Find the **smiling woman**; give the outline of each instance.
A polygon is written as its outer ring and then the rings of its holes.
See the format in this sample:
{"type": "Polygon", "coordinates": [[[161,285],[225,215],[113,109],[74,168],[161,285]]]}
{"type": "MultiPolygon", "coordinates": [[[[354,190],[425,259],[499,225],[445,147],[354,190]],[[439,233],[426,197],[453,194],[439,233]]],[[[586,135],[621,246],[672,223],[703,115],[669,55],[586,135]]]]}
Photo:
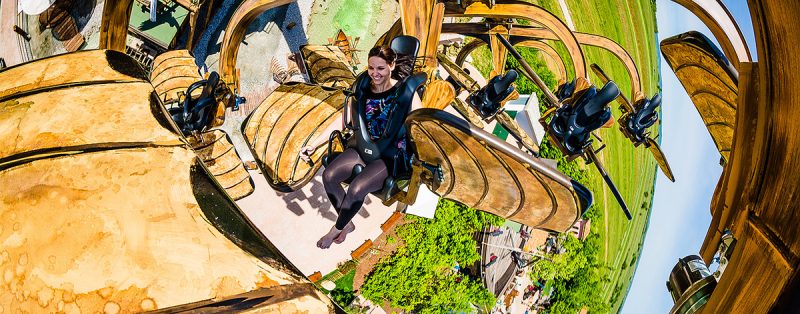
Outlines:
{"type": "MultiPolygon", "coordinates": [[[[388,141],[388,146],[376,152],[378,157],[369,149],[363,149],[358,145],[348,147],[340,154],[331,157],[323,173],[323,182],[326,193],[338,216],[335,225],[317,243],[317,247],[324,249],[329,248],[333,242],[339,244],[345,241],[347,234],[355,230],[355,226],[351,221],[361,208],[366,196],[383,188],[384,182],[390,175],[409,171],[411,159],[406,149],[407,136],[404,128],[397,123],[405,120],[405,116],[412,110],[419,108],[419,100],[415,93],[410,97],[403,97],[405,81],[410,71],[410,64],[397,64],[398,55],[392,48],[385,46],[377,46],[369,51],[367,77],[362,73],[356,85],[358,90],[354,102],[349,102],[351,112],[358,113],[352,118],[359,121],[362,128],[366,128],[368,142],[382,143],[388,141]],[[347,192],[341,185],[350,180],[347,192]],[[369,80],[367,84],[363,84],[364,80],[369,80]]],[[[322,136],[301,150],[301,155],[308,159],[318,147],[322,146],[327,138],[322,136]]],[[[335,120],[322,134],[326,135],[341,131],[341,124],[335,120]]]]}

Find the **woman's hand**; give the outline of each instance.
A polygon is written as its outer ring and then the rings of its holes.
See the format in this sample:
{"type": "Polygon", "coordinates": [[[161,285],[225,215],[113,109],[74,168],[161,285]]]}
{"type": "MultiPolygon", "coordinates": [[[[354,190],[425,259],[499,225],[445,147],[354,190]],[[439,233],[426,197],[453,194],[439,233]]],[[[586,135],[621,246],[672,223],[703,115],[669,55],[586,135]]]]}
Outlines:
{"type": "Polygon", "coordinates": [[[316,151],[317,147],[315,146],[306,146],[302,148],[301,148],[299,157],[304,161],[310,163],[311,163],[311,155],[316,151]]]}

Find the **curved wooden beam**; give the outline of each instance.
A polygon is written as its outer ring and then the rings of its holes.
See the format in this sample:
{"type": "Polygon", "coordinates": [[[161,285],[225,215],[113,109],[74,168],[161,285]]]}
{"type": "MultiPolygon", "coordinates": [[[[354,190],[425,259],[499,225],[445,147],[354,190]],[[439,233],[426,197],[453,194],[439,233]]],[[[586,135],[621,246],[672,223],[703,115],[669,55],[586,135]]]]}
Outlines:
{"type": "Polygon", "coordinates": [[[473,40],[462,47],[457,56],[454,62],[459,66],[463,65],[467,57],[476,49],[481,46],[487,44],[481,40],[473,40]]]}
{"type": "MultiPolygon", "coordinates": [[[[556,66],[556,74],[559,81],[559,85],[567,80],[567,74],[565,64],[554,48],[538,40],[528,39],[530,40],[524,40],[515,44],[516,45],[536,49],[554,62],[556,66]]],[[[481,46],[486,45],[486,43],[481,40],[474,40],[463,47],[459,52],[455,61],[458,66],[462,66],[467,56],[476,49],[481,46]]]]}
{"type": "Polygon", "coordinates": [[[262,13],[272,8],[293,2],[296,0],[246,0],[236,10],[228,23],[223,40],[221,44],[219,68],[219,72],[224,81],[237,87],[238,79],[235,74],[236,68],[236,61],[239,47],[244,38],[245,33],[249,25],[262,13]]]}
{"type": "MultiPolygon", "coordinates": [[[[625,67],[631,81],[631,97],[641,91],[641,83],[639,73],[635,63],[630,55],[626,50],[617,43],[610,39],[603,36],[585,33],[573,33],[579,44],[592,46],[601,48],[610,52],[622,62],[625,67]]],[[[513,25],[509,32],[512,38],[525,38],[537,40],[559,40],[559,37],[552,31],[546,28],[524,26],[520,25],[513,25]]],[[[468,35],[475,34],[483,34],[488,32],[489,28],[482,24],[476,23],[448,23],[443,25],[442,29],[442,33],[455,33],[468,35]]],[[[459,59],[457,57],[456,62],[458,63],[459,59]]]]}
{"type": "Polygon", "coordinates": [[[557,73],[556,74],[559,81],[559,85],[566,81],[567,77],[565,64],[558,54],[554,48],[541,41],[535,40],[525,40],[516,44],[525,47],[536,49],[551,60],[556,66],[557,73]]]}
{"type": "Polygon", "coordinates": [[[710,30],[721,46],[724,53],[734,67],[738,69],[740,62],[752,62],[751,56],[747,45],[740,29],[730,13],[721,1],[681,0],[671,0],[684,7],[696,15],[710,30]]]}
{"type": "Polygon", "coordinates": [[[442,22],[444,11],[444,4],[429,0],[422,1],[414,0],[399,0],[401,11],[401,19],[403,34],[416,37],[420,42],[419,52],[417,53],[416,70],[426,72],[431,77],[432,71],[436,69],[437,65],[436,57],[442,22]]]}
{"type": "Polygon", "coordinates": [[[800,194],[800,168],[796,157],[800,152],[800,137],[797,132],[797,117],[800,113],[800,84],[795,77],[800,68],[800,60],[795,56],[800,45],[800,37],[789,35],[800,31],[797,20],[800,15],[800,7],[793,3],[779,1],[749,0],[748,4],[752,15],[757,47],[758,63],[740,62],[738,84],[739,89],[736,126],[730,159],[725,166],[712,202],[714,215],[700,253],[709,264],[719,244],[720,235],[725,228],[730,229],[737,240],[735,250],[729,261],[730,265],[746,266],[727,268],[701,313],[721,313],[733,311],[743,313],[790,312],[800,307],[800,266],[800,234],[796,225],[800,215],[796,196],[800,194]],[[757,268],[758,279],[754,281],[753,272],[757,268]]]}
{"type": "Polygon", "coordinates": [[[125,52],[127,32],[132,8],[132,0],[119,0],[115,1],[107,1],[103,7],[103,15],[101,20],[99,44],[99,49],[105,49],[125,52]]]}
{"type": "Polygon", "coordinates": [[[529,3],[516,1],[499,1],[491,8],[482,3],[476,2],[464,8],[456,4],[451,4],[446,7],[445,17],[487,17],[503,19],[508,18],[522,19],[532,21],[541,24],[551,31],[560,40],[564,43],[577,70],[576,77],[588,77],[588,74],[584,56],[578,41],[575,36],[565,24],[557,17],[548,11],[538,6],[529,3]]]}

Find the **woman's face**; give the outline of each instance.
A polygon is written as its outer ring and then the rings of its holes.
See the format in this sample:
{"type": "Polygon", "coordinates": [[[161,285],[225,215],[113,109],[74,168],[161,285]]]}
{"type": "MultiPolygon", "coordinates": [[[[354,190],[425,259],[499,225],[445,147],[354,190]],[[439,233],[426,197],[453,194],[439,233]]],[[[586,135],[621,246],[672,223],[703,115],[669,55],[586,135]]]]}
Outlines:
{"type": "Polygon", "coordinates": [[[373,56],[368,58],[368,74],[371,78],[374,85],[379,86],[386,83],[390,79],[391,73],[394,68],[394,64],[389,64],[382,58],[377,56],[373,56]]]}

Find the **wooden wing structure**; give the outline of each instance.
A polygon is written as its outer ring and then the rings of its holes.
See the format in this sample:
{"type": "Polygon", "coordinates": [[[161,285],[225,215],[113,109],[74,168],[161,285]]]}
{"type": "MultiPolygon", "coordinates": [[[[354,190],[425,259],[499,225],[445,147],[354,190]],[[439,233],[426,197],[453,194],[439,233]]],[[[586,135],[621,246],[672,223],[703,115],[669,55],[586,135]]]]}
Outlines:
{"type": "Polygon", "coordinates": [[[307,145],[318,136],[329,136],[322,133],[331,122],[341,118],[341,113],[345,98],[344,94],[341,90],[315,85],[300,83],[288,83],[278,87],[274,92],[267,97],[257,109],[253,111],[243,125],[242,132],[270,186],[279,191],[286,192],[293,191],[310,181],[321,166],[320,160],[326,151],[325,147],[316,150],[310,165],[299,158],[301,148],[307,145]]]}
{"type": "Polygon", "coordinates": [[[738,74],[723,53],[707,38],[699,32],[693,31],[666,39],[661,44],[661,50],[667,62],[673,70],[694,103],[713,139],[724,161],[729,161],[735,126],[738,93],[738,74]]]}
{"type": "Polygon", "coordinates": [[[347,88],[351,86],[355,80],[355,75],[346,56],[342,51],[340,47],[335,45],[306,45],[300,48],[306,72],[312,82],[326,86],[335,87],[347,88]]]}
{"type": "Polygon", "coordinates": [[[229,197],[170,119],[144,72],[134,60],[120,52],[97,50],[52,57],[5,69],[0,74],[0,138],[4,144],[0,148],[0,240],[3,244],[3,287],[0,291],[0,303],[5,309],[22,308],[35,312],[77,311],[94,312],[126,310],[132,311],[199,312],[243,310],[274,312],[327,312],[333,310],[332,304],[306,280],[256,228],[229,197]]]}
{"type": "Polygon", "coordinates": [[[160,100],[165,104],[178,101],[179,94],[187,90],[191,84],[203,79],[198,72],[198,67],[195,62],[195,58],[190,54],[188,50],[175,50],[163,53],[156,57],[153,63],[153,69],[150,75],[150,79],[160,100]]]}
{"type": "Polygon", "coordinates": [[[518,149],[459,118],[440,110],[420,109],[410,114],[406,123],[420,160],[439,165],[444,172],[444,180],[432,191],[442,197],[455,200],[474,208],[541,229],[562,232],[572,226],[592,202],[592,195],[587,189],[542,161],[518,149]]]}
{"type": "MultiPolygon", "coordinates": [[[[732,107],[730,151],[711,203],[712,219],[699,255],[710,265],[726,231],[735,236],[736,244],[716,287],[698,313],[793,313],[800,307],[800,231],[797,227],[800,214],[797,198],[800,193],[800,165],[797,157],[800,152],[800,138],[797,131],[797,118],[800,114],[800,85],[795,75],[800,69],[800,59],[796,58],[800,37],[788,35],[800,31],[796,22],[800,7],[784,2],[749,0],[748,4],[753,22],[758,61],[750,61],[748,50],[736,25],[720,28],[725,23],[730,24],[730,14],[711,15],[710,12],[726,12],[719,2],[678,0],[699,17],[712,31],[738,74],[738,79],[734,80],[732,71],[699,42],[691,40],[667,42],[661,46],[666,58],[673,59],[674,70],[679,73],[694,66],[693,73],[704,78],[692,79],[686,76],[681,80],[690,95],[703,90],[718,91],[719,100],[712,102],[707,98],[691,97],[697,107],[722,108],[726,113],[732,107]],[[674,57],[667,56],[666,48],[674,49],[674,57]]],[[[713,135],[721,128],[712,126],[708,128],[713,135]]]]}
{"type": "MultiPolygon", "coordinates": [[[[235,150],[229,136],[223,130],[211,130],[197,136],[188,138],[189,142],[201,158],[212,174],[234,200],[238,200],[251,194],[254,190],[254,184],[249,174],[244,168],[241,158],[235,150]]],[[[153,70],[150,74],[150,79],[155,89],[156,94],[163,104],[174,107],[187,96],[185,94],[190,85],[203,79],[198,72],[194,57],[186,50],[167,51],[159,56],[154,60],[153,70]]],[[[220,112],[215,112],[216,120],[214,125],[221,125],[224,119],[225,106],[219,106],[220,112]]],[[[199,96],[201,88],[196,88],[191,96],[199,96]]]]}

